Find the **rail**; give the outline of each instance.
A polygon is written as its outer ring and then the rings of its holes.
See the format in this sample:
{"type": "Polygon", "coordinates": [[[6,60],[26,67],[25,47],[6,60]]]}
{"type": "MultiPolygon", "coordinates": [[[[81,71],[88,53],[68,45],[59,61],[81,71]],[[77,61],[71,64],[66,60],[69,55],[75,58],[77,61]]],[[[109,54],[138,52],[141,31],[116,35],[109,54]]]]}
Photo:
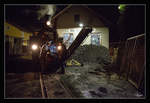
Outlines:
{"type": "Polygon", "coordinates": [[[48,98],[59,98],[59,97],[62,98],[66,97],[67,98],[72,98],[74,97],[71,91],[64,83],[64,82],[59,80],[60,76],[59,78],[60,75],[54,74],[48,75],[50,74],[45,74],[43,79],[43,76],[40,72],[40,78],[41,90],[43,99],[48,98]],[[58,96],[58,97],[56,95],[52,94],[56,92],[61,92],[60,91],[65,93],[63,94],[58,96]],[[47,78],[47,83],[46,81],[47,78]]]}

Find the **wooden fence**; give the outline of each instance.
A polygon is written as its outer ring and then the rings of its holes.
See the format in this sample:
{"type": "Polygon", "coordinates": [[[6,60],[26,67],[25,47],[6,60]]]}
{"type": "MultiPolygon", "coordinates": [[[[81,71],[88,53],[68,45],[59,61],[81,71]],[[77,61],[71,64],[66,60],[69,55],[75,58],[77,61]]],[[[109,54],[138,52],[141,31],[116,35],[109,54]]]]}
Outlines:
{"type": "Polygon", "coordinates": [[[145,55],[146,50],[145,45],[145,35],[143,34],[141,35],[135,36],[127,39],[124,43],[119,43],[119,48],[118,46],[114,48],[118,48],[117,56],[115,64],[119,67],[120,68],[118,68],[120,72],[119,73],[119,77],[123,76],[138,89],[142,89],[142,91],[144,90],[145,78],[146,80],[145,75],[145,64],[146,66],[145,62],[146,61],[145,58],[146,53],[145,55]]]}

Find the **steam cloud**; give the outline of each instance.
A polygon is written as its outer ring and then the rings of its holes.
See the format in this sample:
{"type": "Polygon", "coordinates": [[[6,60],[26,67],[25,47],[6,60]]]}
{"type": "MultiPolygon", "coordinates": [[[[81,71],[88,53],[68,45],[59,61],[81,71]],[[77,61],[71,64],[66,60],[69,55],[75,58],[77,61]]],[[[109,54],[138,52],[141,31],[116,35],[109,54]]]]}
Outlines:
{"type": "Polygon", "coordinates": [[[37,10],[38,18],[37,19],[39,20],[46,15],[48,15],[53,16],[56,10],[56,6],[54,5],[43,5],[43,7],[42,5],[38,11],[37,10]]]}

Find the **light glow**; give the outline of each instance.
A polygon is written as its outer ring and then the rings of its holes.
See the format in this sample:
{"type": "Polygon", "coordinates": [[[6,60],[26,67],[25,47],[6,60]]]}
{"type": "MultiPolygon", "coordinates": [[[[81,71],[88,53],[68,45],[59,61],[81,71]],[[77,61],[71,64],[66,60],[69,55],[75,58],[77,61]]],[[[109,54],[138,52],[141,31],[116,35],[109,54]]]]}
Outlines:
{"type": "Polygon", "coordinates": [[[59,45],[57,48],[59,50],[63,49],[61,48],[63,47],[59,45]]]}
{"type": "Polygon", "coordinates": [[[36,50],[37,49],[37,45],[35,44],[33,44],[32,47],[33,50],[36,50]]]}
{"type": "Polygon", "coordinates": [[[81,27],[83,27],[83,24],[81,23],[78,25],[81,27]]]}
{"type": "Polygon", "coordinates": [[[48,21],[46,23],[48,27],[51,23],[49,22],[51,21],[48,21]]]}
{"type": "Polygon", "coordinates": [[[118,9],[121,11],[125,11],[126,7],[126,5],[122,4],[118,6],[118,9]]]}

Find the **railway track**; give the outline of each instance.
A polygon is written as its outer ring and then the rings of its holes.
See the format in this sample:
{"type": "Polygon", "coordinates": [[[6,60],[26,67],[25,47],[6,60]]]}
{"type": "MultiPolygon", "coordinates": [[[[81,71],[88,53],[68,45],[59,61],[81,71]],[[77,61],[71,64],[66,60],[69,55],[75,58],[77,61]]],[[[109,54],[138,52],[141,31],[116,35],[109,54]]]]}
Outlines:
{"type": "Polygon", "coordinates": [[[46,90],[44,84],[43,77],[42,79],[42,74],[40,72],[39,76],[40,74],[40,84],[41,88],[42,98],[47,98],[47,95],[46,90]]]}
{"type": "Polygon", "coordinates": [[[65,84],[61,79],[60,81],[60,77],[62,77],[58,74],[41,74],[40,72],[40,81],[41,87],[42,97],[46,99],[46,98],[53,99],[57,99],[61,98],[59,99],[68,98],[72,98],[74,97],[71,91],[65,84]]]}

